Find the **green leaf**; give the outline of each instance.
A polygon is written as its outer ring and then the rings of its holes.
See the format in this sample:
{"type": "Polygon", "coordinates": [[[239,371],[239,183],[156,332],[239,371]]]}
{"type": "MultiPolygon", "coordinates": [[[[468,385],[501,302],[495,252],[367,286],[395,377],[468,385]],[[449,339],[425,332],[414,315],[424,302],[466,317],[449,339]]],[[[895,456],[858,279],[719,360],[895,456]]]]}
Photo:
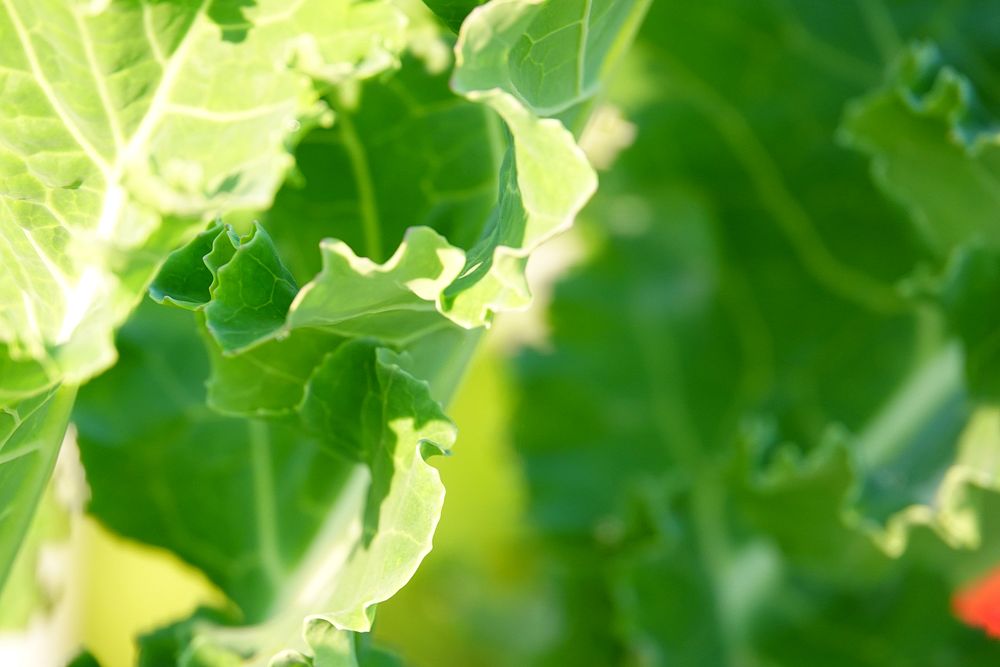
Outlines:
{"type": "Polygon", "coordinates": [[[532,0],[497,0],[476,11],[462,29],[456,49],[457,61],[453,84],[456,90],[470,98],[498,105],[497,111],[502,115],[513,103],[502,98],[514,98],[514,104],[537,116],[553,116],[581,103],[597,93],[604,80],[630,45],[650,4],[647,0],[629,0],[623,3],[604,0],[574,0],[558,3],[537,2],[532,0]]]}
{"type": "MultiPolygon", "coordinates": [[[[493,105],[504,113],[515,145],[499,166],[496,129],[480,108],[442,89],[443,77],[413,69],[420,64],[409,60],[399,75],[364,85],[357,105],[345,104],[342,92],[331,98],[338,111],[337,124],[308,134],[299,151],[313,150],[316,163],[348,164],[356,194],[337,185],[317,199],[327,211],[347,211],[345,237],[352,241],[321,240],[321,271],[298,291],[276,248],[288,248],[298,275],[309,276],[308,239],[322,233],[321,222],[310,221],[300,234],[287,210],[303,200],[288,189],[264,220],[279,242],[258,225],[242,238],[230,228],[215,228],[171,256],[151,292],[159,300],[203,312],[214,371],[209,384],[209,403],[229,414],[254,417],[279,416],[267,429],[292,428],[348,461],[360,461],[372,476],[364,495],[337,500],[338,511],[359,517],[359,548],[325,589],[326,599],[271,613],[254,626],[207,628],[189,640],[192,659],[222,661],[239,656],[261,656],[295,644],[290,631],[308,612],[341,630],[367,630],[372,606],[402,586],[426,551],[440,505],[440,483],[422,461],[430,442],[446,446],[455,436],[426,386],[402,369],[418,369],[435,383],[435,395],[450,395],[476,336],[452,335],[457,303],[468,303],[478,320],[459,322],[471,327],[489,322],[491,304],[525,305],[528,297],[523,277],[524,259],[538,244],[567,225],[594,188],[594,176],[568,130],[557,120],[536,118],[515,103],[502,100],[493,105]],[[478,165],[470,181],[466,169],[439,172],[445,135],[431,135],[434,143],[397,157],[380,132],[379,117],[398,119],[400,107],[415,126],[438,132],[462,118],[486,141],[449,147],[448,165],[478,165]],[[497,180],[498,169],[503,195],[491,219],[486,221],[481,183],[497,180]],[[432,174],[417,192],[403,179],[397,187],[390,179],[388,163],[399,173],[432,174]],[[496,265],[513,272],[499,276],[491,269],[493,249],[504,243],[516,247],[496,265]],[[411,350],[416,358],[379,349],[372,339],[411,350]],[[396,252],[382,262],[385,239],[400,240],[396,252]],[[402,228],[413,213],[435,226],[402,228]],[[469,256],[451,243],[465,239],[473,247],[469,256]],[[374,217],[380,211],[400,211],[401,215],[374,217]],[[393,572],[377,565],[386,562],[399,564],[393,572]],[[481,300],[471,291],[488,287],[481,300]],[[409,487],[398,488],[395,479],[406,479],[409,487]]],[[[325,175],[304,161],[301,175],[307,184],[325,175]]],[[[327,542],[321,533],[312,538],[313,549],[327,542]]]]}
{"type": "Polygon", "coordinates": [[[410,230],[393,256],[380,266],[365,258],[356,256],[346,244],[334,241],[324,242],[321,246],[323,269],[298,295],[288,318],[288,327],[319,327],[348,335],[376,337],[394,343],[403,344],[447,323],[435,310],[434,303],[442,291],[458,274],[462,266],[462,253],[429,228],[419,227],[410,230]]]}
{"type": "MultiPolygon", "coordinates": [[[[139,667],[156,667],[163,665],[183,664],[182,660],[189,658],[186,654],[194,636],[194,631],[202,622],[211,624],[233,622],[233,619],[217,611],[206,608],[198,608],[189,618],[140,636],[136,639],[140,649],[137,663],[139,667]]],[[[225,666],[225,656],[221,656],[220,661],[225,666]]]]}
{"type": "MultiPolygon", "coordinates": [[[[21,637],[34,631],[51,631],[56,625],[61,610],[64,616],[72,595],[67,586],[52,586],[53,549],[58,550],[70,541],[80,513],[83,489],[74,475],[72,456],[57,456],[51,480],[46,485],[36,505],[32,506],[29,492],[15,501],[20,504],[22,515],[14,518],[17,506],[10,516],[15,522],[28,518],[30,525],[22,538],[12,565],[6,570],[5,581],[0,592],[0,634],[21,637]],[[40,625],[39,616],[44,618],[40,625]]],[[[35,488],[39,478],[28,476],[25,491],[35,488]]],[[[54,559],[65,564],[67,557],[54,559]]],[[[54,432],[50,442],[57,442],[54,432]]],[[[13,654],[4,652],[5,658],[13,654]]]]}
{"type": "Polygon", "coordinates": [[[120,333],[120,364],[82,390],[76,411],[82,454],[93,492],[90,510],[119,534],[167,548],[201,569],[238,605],[240,628],[197,624],[189,643],[200,661],[208,652],[262,658],[296,645],[305,617],[321,617],[339,629],[363,632],[369,630],[374,605],[390,596],[409,579],[429,549],[443,499],[443,486],[425,458],[451,446],[455,430],[422,384],[401,370],[395,355],[368,341],[332,342],[306,381],[301,426],[294,420],[263,421],[228,418],[206,409],[202,382],[208,373],[208,358],[187,313],[147,303],[120,333]]]}
{"type": "MultiPolygon", "coordinates": [[[[463,254],[427,226],[410,229],[392,258],[380,265],[357,255],[343,242],[327,239],[319,245],[324,266],[314,279],[298,290],[289,271],[285,268],[268,233],[257,224],[249,234],[241,238],[228,228],[218,231],[211,253],[200,259],[197,254],[209,246],[198,239],[193,247],[184,247],[169,258],[168,267],[186,265],[188,276],[201,275],[198,291],[211,293],[211,301],[192,304],[205,310],[207,328],[226,354],[239,353],[302,329],[318,329],[343,336],[370,336],[399,345],[449,324],[434,308],[434,300],[461,270],[463,254]],[[199,268],[211,264],[212,269],[202,274],[199,268]]],[[[174,292],[170,281],[157,279],[153,289],[159,300],[176,304],[184,302],[183,292],[174,292]]]]}
{"type": "MultiPolygon", "coordinates": [[[[374,647],[359,634],[340,630],[321,619],[313,619],[307,622],[303,633],[304,645],[303,650],[286,649],[273,656],[266,664],[270,667],[400,667],[402,663],[393,655],[374,647]]],[[[244,655],[197,638],[197,627],[199,623],[225,622],[223,618],[202,608],[192,618],[144,636],[141,640],[140,667],[174,664],[190,667],[240,667],[248,664],[259,664],[244,655]]]]}
{"type": "MultiPolygon", "coordinates": [[[[500,170],[500,198],[478,241],[465,253],[428,228],[410,228],[391,257],[379,265],[374,262],[385,253],[383,237],[398,238],[397,219],[427,210],[428,196],[385,184],[389,168],[373,171],[373,162],[402,161],[376,148],[385,144],[384,134],[375,132],[371,121],[356,125],[354,109],[341,110],[339,128],[315,131],[302,145],[312,161],[349,165],[357,195],[337,189],[321,198],[322,212],[351,211],[356,217],[344,232],[353,242],[321,240],[322,271],[295,296],[290,274],[277,260],[274,249],[260,249],[268,258],[254,257],[254,248],[266,243],[258,229],[243,239],[229,263],[219,269],[210,292],[215,302],[207,306],[208,328],[229,354],[303,327],[320,328],[343,335],[372,336],[403,346],[447,324],[440,314],[468,329],[489,324],[495,311],[524,308],[531,300],[523,272],[529,255],[541,242],[566,229],[596,187],[594,174],[569,131],[557,119],[540,117],[512,94],[497,89],[486,64],[506,53],[505,38],[487,45],[476,35],[493,30],[492,22],[511,32],[511,15],[525,25],[551,26],[564,20],[574,33],[581,18],[526,3],[496,3],[479,12],[459,39],[453,86],[470,101],[485,103],[504,119],[513,142],[500,170]],[[400,211],[401,215],[383,219],[378,211],[400,211]],[[321,152],[311,146],[332,143],[333,147],[321,152]],[[280,323],[283,310],[288,310],[286,325],[280,323]]],[[[419,72],[420,64],[412,60],[402,73],[383,84],[392,96],[373,83],[363,91],[359,109],[374,119],[400,116],[391,105],[398,96],[413,122],[434,130],[454,111],[484,138],[481,145],[458,146],[459,161],[484,164],[481,146],[495,142],[494,129],[467,105],[441,92],[438,79],[419,72]],[[424,113],[416,99],[434,104],[424,113]]],[[[574,55],[580,80],[552,111],[563,111],[595,94],[599,80],[630,38],[646,5],[619,4],[614,10],[603,4],[584,15],[583,48],[574,55]]],[[[298,259],[306,255],[300,242],[290,243],[291,231],[283,219],[304,202],[293,189],[280,198],[269,222],[298,259]]],[[[182,275],[207,277],[197,257],[208,245],[202,239],[170,260],[191,265],[182,275]]],[[[407,158],[406,174],[435,165],[438,160],[431,145],[407,158]]],[[[156,296],[185,302],[188,286],[180,285],[156,296]]],[[[441,230],[459,238],[465,233],[444,219],[441,230]]],[[[456,187],[443,177],[439,188],[456,187]]],[[[297,265],[310,266],[310,260],[295,259],[297,265]]],[[[306,187],[317,178],[306,173],[306,187]]],[[[534,76],[527,70],[518,77],[534,76]]]]}
{"type": "Polygon", "coordinates": [[[750,436],[734,461],[731,482],[740,517],[755,533],[765,535],[779,550],[788,563],[811,576],[848,586],[877,581],[892,565],[870,538],[844,519],[846,502],[856,482],[857,472],[850,454],[850,440],[845,433],[831,430],[827,439],[806,456],[791,446],[783,447],[765,464],[757,458],[766,452],[759,441],[750,436]]]}
{"type": "MultiPolygon", "coordinates": [[[[279,192],[274,205],[261,218],[299,282],[305,282],[320,270],[319,241],[332,236],[345,242],[355,253],[381,263],[390,257],[410,226],[430,226],[457,247],[468,248],[479,236],[496,198],[498,173],[506,147],[499,119],[489,110],[454,94],[449,87],[449,69],[406,55],[398,72],[364,82],[354,97],[343,91],[326,97],[337,113],[332,127],[316,127],[296,146],[296,171],[279,192]]],[[[435,45],[447,54],[448,44],[439,40],[435,45]]]]}
{"type": "Polygon", "coordinates": [[[274,658],[270,664],[274,667],[402,667],[402,663],[395,655],[378,649],[363,640],[363,636],[342,631],[322,619],[313,619],[307,623],[305,634],[306,641],[309,645],[311,655],[308,656],[298,652],[289,651],[274,658]]]}
{"type": "Polygon", "coordinates": [[[76,392],[74,387],[55,389],[0,410],[0,589],[6,580],[53,469],[66,428],[76,392]]]}
{"type": "Polygon", "coordinates": [[[39,362],[26,359],[15,358],[11,355],[9,347],[0,345],[0,375],[3,379],[0,389],[0,407],[9,407],[19,402],[33,397],[47,390],[51,389],[58,384],[58,373],[52,369],[48,369],[39,362]]]}
{"type": "Polygon", "coordinates": [[[883,88],[855,102],[849,107],[844,121],[843,136],[850,143],[872,156],[873,173],[882,186],[908,208],[915,224],[929,245],[943,255],[961,243],[980,242],[995,248],[1000,238],[996,217],[1000,207],[1000,195],[995,185],[1000,169],[1000,151],[997,147],[997,132],[987,126],[995,124],[977,99],[970,80],[945,64],[939,50],[928,44],[911,47],[899,58],[883,88]]]}
{"type": "MultiPolygon", "coordinates": [[[[840,133],[847,143],[871,156],[873,175],[886,192],[906,208],[916,229],[947,266],[919,276],[912,282],[917,292],[941,305],[955,334],[964,342],[966,380],[977,399],[996,400],[995,380],[997,367],[994,337],[996,318],[989,307],[997,295],[996,266],[997,226],[995,220],[1000,204],[994,181],[1000,170],[996,141],[995,121],[987,85],[978,86],[947,63],[948,57],[932,44],[924,43],[909,47],[893,65],[883,86],[849,105],[840,133]]],[[[972,72],[981,73],[977,64],[966,61],[972,72]]],[[[967,59],[951,53],[960,63],[967,59]]]]}
{"type": "Polygon", "coordinates": [[[167,257],[149,288],[150,296],[158,302],[169,302],[178,306],[195,309],[206,304],[211,300],[210,288],[213,283],[219,264],[204,259],[213,252],[222,228],[220,224],[213,224],[199,234],[190,242],[167,257]]]}
{"type": "Polygon", "coordinates": [[[462,23],[468,14],[479,5],[483,4],[484,0],[425,0],[425,4],[452,30],[458,34],[462,23]]]}
{"type": "Polygon", "coordinates": [[[303,401],[306,385],[314,370],[327,354],[344,342],[341,337],[318,330],[302,330],[282,339],[268,342],[235,356],[227,355],[214,343],[208,344],[213,372],[207,383],[207,401],[210,407],[222,413],[240,416],[272,416],[292,413],[303,401]]]}
{"type": "MultiPolygon", "coordinates": [[[[311,76],[335,82],[373,73],[391,65],[402,40],[402,16],[389,4],[377,2],[302,2],[290,11],[282,2],[258,2],[241,16],[251,30],[220,29],[217,3],[105,3],[100,6],[57,0],[42,5],[11,0],[0,7],[0,33],[9,36],[0,58],[8,93],[0,131],[0,198],[1,263],[14,268],[0,277],[0,298],[6,305],[0,321],[0,364],[4,369],[0,401],[5,405],[49,389],[62,380],[77,384],[113,363],[112,331],[126,317],[166,254],[187,240],[206,217],[232,209],[266,206],[290,164],[286,145],[301,120],[317,113],[311,76]]],[[[198,277],[173,274],[183,299],[199,298],[183,290],[198,277]]],[[[20,480],[8,479],[2,484],[5,494],[19,493],[20,480]]]]}
{"type": "Polygon", "coordinates": [[[40,360],[71,382],[80,382],[113,363],[112,331],[123,321],[167,253],[190,238],[203,219],[232,209],[264,207],[270,202],[290,163],[286,144],[301,120],[317,113],[311,77],[337,82],[371,74],[390,66],[403,40],[401,14],[388,3],[350,0],[302,2],[291,8],[278,0],[262,0],[242,10],[245,28],[234,34],[219,2],[114,2],[93,4],[56,0],[41,3],[7,0],[0,8],[0,34],[7,36],[0,60],[7,91],[1,131],[0,171],[3,181],[0,227],[5,239],[0,262],[16,269],[0,277],[0,298],[6,306],[0,322],[0,338],[15,360],[40,360]]]}
{"type": "Polygon", "coordinates": [[[216,280],[210,301],[205,307],[207,327],[225,350],[239,349],[269,337],[283,325],[289,308],[298,291],[298,287],[290,273],[284,268],[268,235],[260,226],[255,226],[253,231],[241,240],[227,230],[220,235],[220,243],[228,239],[234,243],[234,253],[230,260],[213,271],[216,280]]]}
{"type": "Polygon", "coordinates": [[[100,667],[100,665],[92,654],[87,651],[83,651],[69,663],[68,667],[100,667]]]}
{"type": "Polygon", "coordinates": [[[467,329],[491,323],[495,311],[523,308],[531,301],[523,271],[528,257],[543,241],[566,229],[597,186],[595,176],[573,137],[560,120],[542,115],[569,110],[591,98],[629,40],[646,7],[645,3],[596,4],[585,18],[583,4],[569,12],[534,3],[508,2],[485,6],[464,28],[457,45],[452,87],[469,102],[443,91],[444,76],[428,74],[417,60],[408,60],[398,76],[365,85],[355,106],[333,100],[340,120],[330,129],[316,129],[300,146],[302,184],[286,187],[266,219],[282,248],[289,249],[297,274],[305,276],[315,264],[302,240],[334,234],[347,242],[322,241],[322,271],[290,308],[290,326],[342,327],[347,315],[362,327],[349,333],[376,336],[399,342],[400,322],[411,319],[401,310],[428,311],[426,315],[413,314],[415,334],[440,322],[433,309],[467,329]],[[566,25],[566,45],[584,39],[584,48],[566,55],[572,67],[546,80],[583,77],[578,84],[557,88],[546,99],[551,108],[539,109],[513,95],[517,82],[541,76],[537,71],[518,71],[516,80],[500,81],[510,73],[491,73],[489,63],[506,57],[508,34],[526,26],[566,25]],[[483,104],[501,117],[507,127],[510,146],[501,166],[496,146],[504,140],[475,104],[483,104]],[[388,124],[428,138],[403,154],[383,129],[388,124]],[[301,235],[291,233],[302,214],[347,217],[341,230],[324,221],[301,235]],[[483,187],[492,180],[500,198],[488,220],[485,216],[483,187]],[[328,294],[351,295],[351,302],[319,316],[315,309],[330,310],[328,294]],[[322,179],[337,166],[352,176],[348,186],[322,179]],[[429,222],[445,239],[426,230],[404,228],[429,222]],[[454,146],[456,127],[463,128],[467,141],[454,146]],[[484,41],[483,35],[502,30],[495,41],[484,41]],[[389,248],[404,239],[388,260],[389,248]],[[361,257],[383,263],[381,270],[361,257]]]}
{"type": "Polygon", "coordinates": [[[429,550],[443,500],[443,486],[425,459],[450,448],[456,433],[435,399],[452,394],[479,334],[498,311],[528,306],[527,258],[541,243],[567,228],[596,188],[596,177],[576,141],[601,82],[634,32],[648,2],[573,4],[568,12],[534,2],[495,2],[474,15],[460,36],[453,73],[442,56],[451,43],[411,6],[412,26],[389,0],[210,2],[101,2],[0,0],[0,33],[15,36],[0,47],[8,113],[0,125],[0,194],[7,209],[0,262],[16,268],[0,279],[0,368],[12,371],[0,394],[5,405],[18,406],[63,381],[86,385],[75,414],[92,494],[91,513],[123,536],[168,549],[205,572],[233,603],[216,616],[198,615],[148,639],[142,661],[187,665],[262,664],[272,658],[307,664],[389,664],[354,635],[370,630],[375,607],[404,585],[429,550]],[[506,51],[513,19],[558,52],[557,73],[520,65],[509,86],[466,75],[506,51]],[[153,298],[196,314],[145,304],[119,333],[119,364],[101,377],[117,355],[112,340],[148,285],[153,298]],[[553,84],[544,109],[514,94],[517,83],[537,92],[553,84]],[[300,167],[268,212],[299,140],[300,167]],[[360,83],[392,67],[408,39],[412,52],[398,73],[360,83]],[[257,211],[265,223],[244,226],[257,211]]]}
{"type": "Polygon", "coordinates": [[[502,174],[499,202],[480,242],[470,249],[462,276],[445,291],[445,314],[465,327],[491,322],[495,312],[526,307],[531,301],[524,274],[527,258],[540,243],[565,230],[596,188],[596,177],[566,126],[552,117],[582,105],[599,92],[601,84],[632,39],[649,3],[644,1],[538,3],[525,0],[493,1],[474,12],[463,25],[456,48],[456,63],[452,87],[468,99],[488,105],[504,119],[513,143],[502,174]]]}

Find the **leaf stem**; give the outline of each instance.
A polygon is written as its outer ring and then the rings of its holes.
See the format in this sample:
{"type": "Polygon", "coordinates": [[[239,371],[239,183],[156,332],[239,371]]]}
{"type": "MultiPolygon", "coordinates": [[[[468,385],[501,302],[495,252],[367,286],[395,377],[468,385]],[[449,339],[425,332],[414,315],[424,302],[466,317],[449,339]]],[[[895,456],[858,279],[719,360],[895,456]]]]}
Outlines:
{"type": "Polygon", "coordinates": [[[350,161],[358,192],[358,201],[365,247],[365,254],[374,261],[384,260],[379,216],[369,162],[365,148],[358,135],[349,113],[339,107],[335,107],[342,142],[350,161]]]}

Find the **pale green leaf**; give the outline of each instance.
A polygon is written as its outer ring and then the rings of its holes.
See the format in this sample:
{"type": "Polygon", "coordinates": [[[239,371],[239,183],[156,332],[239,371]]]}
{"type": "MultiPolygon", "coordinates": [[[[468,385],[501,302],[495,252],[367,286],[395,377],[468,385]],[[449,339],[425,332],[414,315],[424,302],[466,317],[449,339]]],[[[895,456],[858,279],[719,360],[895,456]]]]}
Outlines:
{"type": "Polygon", "coordinates": [[[0,410],[0,589],[6,580],[21,542],[29,528],[36,507],[49,480],[66,428],[76,392],[74,388],[58,388],[0,410]]]}
{"type": "Polygon", "coordinates": [[[266,207],[291,163],[285,144],[302,118],[316,113],[316,98],[311,77],[334,81],[367,75],[391,65],[402,40],[403,16],[388,3],[347,0],[288,3],[264,0],[242,10],[246,28],[234,34],[231,23],[218,25],[220,7],[210,2],[112,2],[94,7],[66,0],[6,0],[0,7],[0,67],[6,92],[0,117],[0,198],[1,262],[16,269],[0,277],[0,337],[15,359],[44,359],[69,381],[77,382],[108,366],[113,360],[112,331],[126,316],[166,253],[192,236],[201,219],[230,209],[266,207]]]}

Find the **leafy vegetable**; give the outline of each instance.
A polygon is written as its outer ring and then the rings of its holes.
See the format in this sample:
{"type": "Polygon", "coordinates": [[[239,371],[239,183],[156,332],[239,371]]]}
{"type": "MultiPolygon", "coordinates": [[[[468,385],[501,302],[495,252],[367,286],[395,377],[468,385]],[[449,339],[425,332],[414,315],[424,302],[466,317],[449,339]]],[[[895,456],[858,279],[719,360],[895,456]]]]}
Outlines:
{"type": "MultiPolygon", "coordinates": [[[[504,313],[531,305],[528,263],[544,263],[543,244],[568,230],[589,201],[585,225],[570,241],[583,255],[551,296],[547,337],[516,355],[510,397],[482,394],[492,416],[511,398],[511,433],[525,482],[527,529],[505,563],[438,565],[415,591],[434,591],[434,604],[398,613],[448,649],[419,651],[429,664],[974,665],[995,662],[998,646],[973,626],[993,628],[991,579],[998,540],[998,279],[996,152],[998,33],[982,0],[824,3],[646,0],[42,0],[0,0],[0,540],[0,586],[19,558],[4,623],[26,622],[50,580],[53,559],[37,504],[64,492],[49,479],[65,433],[77,444],[90,495],[86,511],[115,535],[177,557],[218,589],[208,605],[139,632],[136,655],[139,665],[319,667],[402,664],[371,635],[377,609],[407,585],[431,550],[446,491],[433,456],[451,454],[458,431],[444,409],[456,393],[476,394],[460,380],[487,329],[504,313]],[[520,576],[487,583],[486,572],[520,576]]],[[[105,662],[98,642],[53,661],[105,662]]]]}
{"type": "MultiPolygon", "coordinates": [[[[229,418],[206,409],[203,382],[208,372],[208,358],[188,316],[149,304],[140,310],[119,337],[120,360],[114,370],[89,385],[76,409],[80,441],[94,493],[91,510],[120,534],[168,548],[206,572],[239,608],[241,623],[263,624],[243,630],[195,631],[209,642],[245,653],[273,654],[296,642],[303,617],[317,613],[340,629],[369,630],[371,606],[394,593],[428,551],[444,493],[436,472],[423,458],[452,444],[455,432],[424,387],[400,369],[393,354],[367,341],[329,341],[299,391],[298,422],[229,418]],[[138,404],[123,411],[123,396],[138,404]],[[162,364],[164,351],[174,363],[162,364]]],[[[253,400],[236,403],[245,414],[254,414],[253,400]]]]}

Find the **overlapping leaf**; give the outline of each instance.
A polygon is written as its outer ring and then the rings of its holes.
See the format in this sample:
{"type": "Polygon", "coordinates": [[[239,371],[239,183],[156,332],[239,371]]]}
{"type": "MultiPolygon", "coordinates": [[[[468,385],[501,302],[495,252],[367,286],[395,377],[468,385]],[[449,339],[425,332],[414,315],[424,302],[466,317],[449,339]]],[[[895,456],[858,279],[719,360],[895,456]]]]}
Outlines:
{"type": "Polygon", "coordinates": [[[566,230],[597,184],[584,156],[565,128],[579,130],[587,115],[585,110],[607,73],[613,69],[630,43],[649,5],[647,1],[542,3],[531,0],[497,0],[474,10],[464,22],[456,48],[456,67],[452,82],[453,88],[470,100],[489,105],[504,119],[512,136],[513,154],[505,163],[498,205],[486,228],[483,239],[470,249],[462,275],[444,292],[445,314],[463,326],[489,322],[495,311],[526,307],[531,296],[522,274],[530,251],[552,236],[566,230]],[[553,160],[562,166],[553,171],[553,160]]]}
{"type": "MultiPolygon", "coordinates": [[[[229,264],[220,268],[211,294],[218,303],[206,304],[209,328],[227,351],[238,351],[298,328],[319,327],[349,335],[371,335],[398,343],[407,343],[451,320],[466,328],[488,324],[497,310],[525,307],[531,297],[523,275],[528,255],[543,241],[566,228],[596,187],[593,172],[563,122],[547,117],[582,105],[596,93],[600,78],[614,63],[645,11],[644,3],[561,8],[529,2],[497,2],[479,9],[468,21],[459,40],[452,86],[469,100],[488,105],[504,119],[512,141],[501,166],[495,146],[500,139],[493,124],[471,105],[442,90],[443,77],[419,71],[424,64],[414,60],[390,81],[364,87],[355,108],[332,102],[340,111],[340,127],[317,130],[302,142],[304,190],[288,187],[265,222],[276,234],[279,248],[290,248],[299,276],[315,263],[304,240],[333,234],[348,241],[322,240],[320,273],[297,293],[290,274],[275,279],[274,288],[248,297],[262,302],[224,304],[256,278],[247,273],[260,263],[249,258],[261,232],[252,232],[229,264]],[[544,74],[527,66],[508,71],[490,64],[508,57],[519,36],[536,34],[559,48],[560,73],[548,75],[551,80],[573,79],[539,101],[517,98],[518,83],[544,74]],[[412,155],[393,157],[384,127],[430,132],[429,142],[440,141],[433,133],[452,118],[464,123],[470,136],[456,148],[434,143],[412,155]],[[350,189],[328,182],[312,163],[341,167],[351,174],[350,189]],[[492,176],[500,198],[488,220],[483,218],[482,179],[492,176]],[[396,173],[424,173],[422,191],[404,183],[394,188],[387,175],[390,160],[396,173]],[[464,170],[440,172],[438,150],[450,151],[449,165],[479,165],[471,182],[464,170]],[[313,220],[300,232],[295,214],[306,211],[340,217],[338,221],[313,220]],[[549,40],[541,31],[564,23],[568,28],[549,40]],[[428,221],[449,240],[428,229],[405,227],[428,221]],[[493,42],[483,38],[496,25],[503,33],[493,42]],[[402,240],[388,259],[387,245],[402,240]],[[227,326],[240,332],[235,339],[225,332],[227,326]],[[304,197],[324,188],[322,197],[304,197]],[[469,244],[467,253],[451,244],[469,244]]],[[[189,262],[168,273],[209,279],[200,260],[208,240],[201,237],[175,260],[189,262]]],[[[168,300],[183,301],[184,286],[155,286],[153,292],[168,300]]]]}
{"type": "MultiPolygon", "coordinates": [[[[402,47],[404,16],[385,2],[256,2],[249,6],[216,2],[27,2],[8,0],[0,7],[0,82],[5,92],[0,108],[0,329],[0,404],[16,412],[25,401],[40,401],[59,383],[78,384],[114,362],[113,332],[137,301],[167,253],[189,240],[206,218],[228,210],[267,206],[290,165],[288,146],[301,121],[319,113],[313,79],[335,82],[368,75],[389,67],[402,47]]],[[[4,510],[29,518],[44,478],[4,475],[0,495],[20,498],[4,510]]],[[[18,542],[15,535],[3,541],[5,551],[13,554],[18,542]]],[[[7,570],[10,560],[1,558],[0,573],[7,570]]]]}
{"type": "Polygon", "coordinates": [[[429,549],[444,493],[437,474],[424,458],[451,445],[455,431],[422,385],[400,369],[393,355],[366,341],[329,343],[306,381],[299,419],[275,421],[245,420],[215,414],[205,406],[202,384],[209,362],[188,314],[149,304],[124,329],[119,340],[121,359],[116,368],[84,389],[75,414],[84,461],[94,490],[91,511],[118,533],[170,549],[205,572],[235,602],[237,629],[195,624],[189,650],[237,655],[256,662],[300,642],[303,619],[314,616],[341,630],[368,631],[374,604],[388,598],[406,582],[429,549]]]}
{"type": "Polygon", "coordinates": [[[22,539],[27,532],[36,506],[40,499],[53,469],[66,428],[76,391],[70,388],[60,388],[0,409],[0,589],[5,583],[22,539]]]}
{"type": "MultiPolygon", "coordinates": [[[[434,271],[422,297],[448,318],[466,328],[488,324],[496,311],[527,306],[531,296],[523,276],[528,255],[548,238],[566,229],[596,187],[595,177],[570,132],[587,120],[586,105],[598,92],[601,79],[614,67],[646,10],[646,3],[540,3],[519,1],[493,2],[476,10],[462,26],[451,87],[470,101],[491,108],[507,126],[510,148],[491,121],[475,111],[474,106],[441,92],[442,77],[404,71],[387,86],[389,93],[363,90],[356,110],[347,109],[348,123],[328,132],[341,149],[321,153],[306,140],[302,145],[316,163],[322,155],[328,166],[348,163],[355,191],[341,194],[338,186],[325,190],[321,212],[345,213],[359,222],[346,228],[324,230],[324,234],[344,239],[355,253],[380,262],[407,226],[428,222],[451,243],[467,250],[459,273],[434,271]],[[384,118],[399,132],[411,127],[429,136],[433,149],[416,153],[424,170],[402,169],[378,120],[384,118]],[[395,172],[420,174],[421,187],[435,196],[411,192],[412,184],[391,187],[384,170],[373,169],[393,159],[395,172]],[[488,219],[481,218],[484,163],[501,172],[491,185],[499,200],[488,219]],[[540,67],[533,66],[530,42],[537,40],[549,60],[540,67]],[[547,90],[543,98],[524,98],[519,91],[531,80],[534,90],[547,90]],[[438,135],[447,119],[450,134],[460,122],[463,137],[456,150],[453,134],[438,135]],[[518,65],[506,68],[499,64],[524,51],[518,65]],[[432,151],[443,152],[452,171],[440,172],[442,159],[432,151]]],[[[284,202],[303,210],[293,190],[267,218],[282,248],[282,227],[289,213],[284,202]]],[[[417,243],[403,243],[394,258],[445,251],[429,236],[417,243]]],[[[347,246],[324,245],[324,258],[351,263],[347,246]]],[[[327,183],[305,169],[306,189],[327,183]]],[[[367,273],[364,261],[353,270],[367,273]]]]}
{"type": "MultiPolygon", "coordinates": [[[[455,95],[449,87],[449,60],[438,62],[406,55],[399,70],[390,76],[364,82],[355,95],[333,94],[327,97],[336,111],[336,122],[329,128],[319,127],[306,134],[295,150],[296,169],[262,219],[296,277],[304,283],[320,269],[319,241],[331,237],[341,240],[358,254],[381,263],[395,251],[409,226],[430,226],[457,247],[469,247],[479,236],[498,194],[498,174],[506,147],[501,121],[488,109],[455,95]]],[[[450,46],[442,40],[436,44],[447,54],[450,46]]]]}

